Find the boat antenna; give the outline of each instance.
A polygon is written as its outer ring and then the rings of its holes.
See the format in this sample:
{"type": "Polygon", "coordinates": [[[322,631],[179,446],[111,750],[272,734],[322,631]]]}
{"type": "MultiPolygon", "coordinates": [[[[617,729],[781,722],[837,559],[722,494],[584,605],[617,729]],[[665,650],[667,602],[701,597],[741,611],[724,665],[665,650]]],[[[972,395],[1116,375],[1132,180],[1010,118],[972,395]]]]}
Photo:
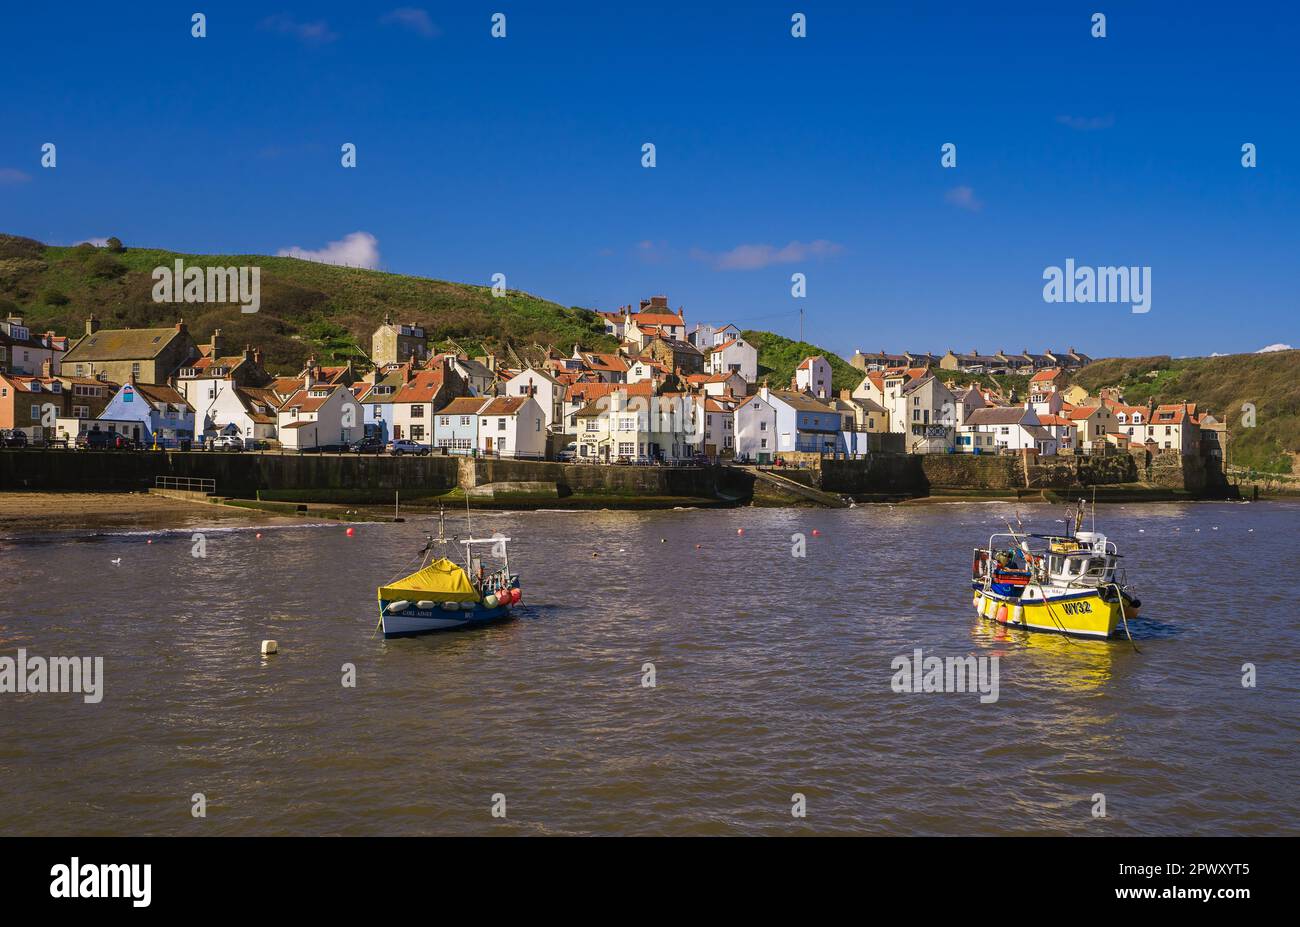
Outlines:
{"type": "Polygon", "coordinates": [[[1092,487],[1092,501],[1091,524],[1092,531],[1095,533],[1095,513],[1096,491],[1096,486],[1095,483],[1092,487]]]}

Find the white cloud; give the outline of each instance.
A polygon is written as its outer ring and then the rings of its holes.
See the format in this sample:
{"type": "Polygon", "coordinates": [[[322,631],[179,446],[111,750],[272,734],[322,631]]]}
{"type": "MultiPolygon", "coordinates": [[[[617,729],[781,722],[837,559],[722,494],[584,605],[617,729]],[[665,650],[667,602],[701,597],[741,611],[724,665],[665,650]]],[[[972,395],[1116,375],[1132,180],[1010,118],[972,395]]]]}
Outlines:
{"type": "Polygon", "coordinates": [[[1259,349],[1256,353],[1269,353],[1283,351],[1293,350],[1292,345],[1281,343],[1274,343],[1259,349]]]}
{"type": "Polygon", "coordinates": [[[25,183],[31,180],[31,176],[20,170],[12,168],[0,168],[0,185],[25,183]]]}
{"type": "Polygon", "coordinates": [[[637,259],[643,263],[652,264],[659,264],[664,262],[670,257],[670,250],[666,242],[646,239],[637,243],[634,249],[634,253],[637,259]]]}
{"type": "Polygon", "coordinates": [[[977,198],[972,188],[968,186],[959,186],[948,191],[945,195],[945,200],[950,204],[971,211],[979,211],[984,205],[982,201],[977,198]]]}
{"type": "Polygon", "coordinates": [[[307,44],[319,45],[331,42],[337,39],[338,35],[332,31],[326,22],[322,20],[307,22],[297,20],[287,13],[281,13],[266,18],[260,24],[263,29],[291,36],[307,44]]]}
{"type": "Polygon", "coordinates": [[[358,231],[349,234],[340,240],[328,243],[324,248],[317,250],[309,250],[296,246],[282,249],[277,252],[278,256],[285,256],[323,263],[377,269],[380,263],[380,257],[377,239],[368,232],[358,231]]]}
{"type": "Polygon", "coordinates": [[[440,30],[432,21],[427,11],[423,9],[410,7],[401,7],[384,14],[380,19],[380,23],[384,25],[397,25],[416,33],[426,38],[434,38],[441,34],[440,30]]]}
{"type": "Polygon", "coordinates": [[[842,253],[843,245],[825,240],[816,240],[811,242],[792,241],[781,247],[768,244],[743,244],[721,253],[714,253],[695,248],[691,254],[693,258],[713,265],[715,270],[758,270],[772,265],[794,263],[814,258],[820,259],[842,253]]]}

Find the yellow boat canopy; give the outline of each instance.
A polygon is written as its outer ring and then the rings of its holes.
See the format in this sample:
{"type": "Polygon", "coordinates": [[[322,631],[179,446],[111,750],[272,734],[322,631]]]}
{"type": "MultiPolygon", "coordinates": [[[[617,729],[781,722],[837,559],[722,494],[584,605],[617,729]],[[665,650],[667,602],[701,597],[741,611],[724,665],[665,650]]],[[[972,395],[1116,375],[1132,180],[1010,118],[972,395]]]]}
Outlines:
{"type": "Polygon", "coordinates": [[[447,558],[439,558],[420,570],[387,586],[378,587],[378,599],[387,601],[428,599],[437,601],[478,602],[481,597],[462,568],[447,558]]]}

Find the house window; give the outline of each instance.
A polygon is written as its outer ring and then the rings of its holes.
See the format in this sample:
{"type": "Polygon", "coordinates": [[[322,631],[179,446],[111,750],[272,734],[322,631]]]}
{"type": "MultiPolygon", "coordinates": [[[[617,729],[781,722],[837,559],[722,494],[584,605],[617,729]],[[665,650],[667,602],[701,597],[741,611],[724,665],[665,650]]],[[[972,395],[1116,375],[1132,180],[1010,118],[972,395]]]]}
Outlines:
{"type": "Polygon", "coordinates": [[[412,405],[411,408],[410,417],[415,418],[424,418],[424,405],[412,405]]]}
{"type": "Polygon", "coordinates": [[[30,408],[30,419],[33,421],[40,421],[40,404],[33,404],[30,408]]]}
{"type": "Polygon", "coordinates": [[[497,426],[498,431],[506,431],[506,418],[499,418],[497,426]]]}
{"type": "Polygon", "coordinates": [[[760,423],[760,431],[766,431],[768,423],[765,421],[760,423]]]}
{"type": "Polygon", "coordinates": [[[414,441],[421,441],[425,436],[425,429],[423,425],[412,425],[410,431],[410,438],[414,441]]]}
{"type": "Polygon", "coordinates": [[[535,431],[540,433],[542,420],[539,418],[535,420],[535,431]]]}
{"type": "Polygon", "coordinates": [[[471,417],[467,416],[460,416],[460,425],[465,426],[469,426],[471,423],[471,417]]]}
{"type": "Polygon", "coordinates": [[[585,426],[585,430],[589,432],[596,432],[598,429],[598,423],[596,419],[587,419],[585,426]]]}
{"type": "Polygon", "coordinates": [[[450,416],[441,416],[439,419],[439,424],[443,426],[449,426],[450,422],[450,416]]]}
{"type": "Polygon", "coordinates": [[[629,457],[635,455],[636,451],[636,444],[633,442],[620,442],[618,446],[619,450],[618,451],[619,456],[629,457]]]}
{"type": "Polygon", "coordinates": [[[137,362],[132,364],[131,372],[134,377],[139,377],[140,373],[140,364],[137,362]]]}

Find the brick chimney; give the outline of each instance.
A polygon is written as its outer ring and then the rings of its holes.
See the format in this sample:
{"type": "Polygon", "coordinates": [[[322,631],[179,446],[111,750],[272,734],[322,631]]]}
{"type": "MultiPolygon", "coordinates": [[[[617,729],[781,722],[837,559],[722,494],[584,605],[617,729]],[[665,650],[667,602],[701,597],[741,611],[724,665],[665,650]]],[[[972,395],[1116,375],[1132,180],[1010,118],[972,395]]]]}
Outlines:
{"type": "MultiPolygon", "coordinates": [[[[224,351],[224,340],[222,336],[221,328],[215,328],[212,333],[210,343],[210,355],[214,360],[218,357],[222,356],[224,351]]],[[[178,326],[178,330],[182,330],[178,326]]]]}
{"type": "Polygon", "coordinates": [[[52,360],[47,357],[42,361],[41,376],[46,379],[53,377],[52,360]]]}
{"type": "Polygon", "coordinates": [[[92,313],[86,321],[85,326],[86,335],[93,335],[100,330],[100,324],[94,314],[92,313]]]}

